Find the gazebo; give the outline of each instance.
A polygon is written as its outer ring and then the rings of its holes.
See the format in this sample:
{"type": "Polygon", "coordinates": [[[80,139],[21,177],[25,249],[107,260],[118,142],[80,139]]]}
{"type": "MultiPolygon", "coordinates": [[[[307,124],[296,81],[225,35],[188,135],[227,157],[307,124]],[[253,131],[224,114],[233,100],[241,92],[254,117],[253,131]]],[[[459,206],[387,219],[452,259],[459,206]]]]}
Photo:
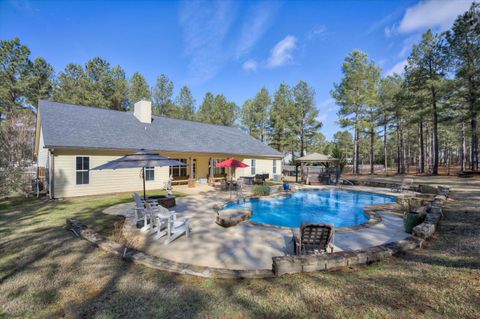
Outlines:
{"type": "Polygon", "coordinates": [[[301,175],[302,179],[301,181],[307,184],[314,183],[324,183],[331,184],[331,176],[335,174],[335,184],[338,180],[339,176],[339,165],[338,167],[339,160],[329,155],[322,154],[318,153],[313,153],[296,159],[296,180],[298,183],[298,167],[301,166],[301,175]]]}

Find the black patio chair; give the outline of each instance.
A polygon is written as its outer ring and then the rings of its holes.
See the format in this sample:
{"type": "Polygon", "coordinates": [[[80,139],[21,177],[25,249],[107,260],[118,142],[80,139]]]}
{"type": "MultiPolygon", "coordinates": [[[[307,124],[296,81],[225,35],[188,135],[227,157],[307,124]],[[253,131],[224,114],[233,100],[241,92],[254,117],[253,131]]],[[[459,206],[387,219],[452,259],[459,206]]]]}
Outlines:
{"type": "Polygon", "coordinates": [[[334,225],[330,224],[310,223],[302,223],[300,229],[300,233],[299,235],[292,229],[294,245],[294,253],[297,255],[305,255],[326,253],[329,247],[333,253],[334,231],[334,225]]]}

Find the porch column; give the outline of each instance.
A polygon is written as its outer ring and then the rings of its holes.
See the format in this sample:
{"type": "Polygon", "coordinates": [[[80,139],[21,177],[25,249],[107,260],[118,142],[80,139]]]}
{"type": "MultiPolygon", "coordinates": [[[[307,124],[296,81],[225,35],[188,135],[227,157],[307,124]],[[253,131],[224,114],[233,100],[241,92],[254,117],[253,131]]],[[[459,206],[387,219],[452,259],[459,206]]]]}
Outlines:
{"type": "Polygon", "coordinates": [[[194,177],[193,164],[193,160],[190,156],[189,161],[189,174],[188,187],[191,188],[195,187],[196,185],[195,179],[194,177]]]}
{"type": "Polygon", "coordinates": [[[215,182],[214,175],[214,160],[215,159],[211,158],[209,160],[210,165],[209,172],[209,179],[208,181],[209,185],[213,186],[215,182]]]}

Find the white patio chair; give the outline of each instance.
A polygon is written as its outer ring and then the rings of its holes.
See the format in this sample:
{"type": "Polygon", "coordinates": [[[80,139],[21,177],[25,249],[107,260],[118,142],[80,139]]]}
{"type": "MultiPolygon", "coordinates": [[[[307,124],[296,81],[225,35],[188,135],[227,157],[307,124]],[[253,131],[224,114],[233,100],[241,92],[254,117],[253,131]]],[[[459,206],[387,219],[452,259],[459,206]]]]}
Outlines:
{"type": "Polygon", "coordinates": [[[177,233],[186,225],[190,232],[190,227],[189,223],[190,217],[187,216],[183,217],[177,217],[177,213],[169,210],[160,205],[156,206],[151,206],[150,203],[146,202],[146,211],[150,212],[152,221],[150,232],[155,234],[154,238],[158,239],[168,234],[167,244],[182,234],[175,236],[173,234],[177,233]]]}
{"type": "Polygon", "coordinates": [[[150,230],[151,228],[151,224],[152,220],[150,215],[144,203],[141,199],[139,195],[136,193],[134,193],[134,198],[136,206],[134,207],[136,218],[136,222],[137,222],[142,219],[144,220],[144,223],[142,228],[141,229],[142,232],[146,232],[150,230]]]}
{"type": "Polygon", "coordinates": [[[175,221],[173,215],[171,215],[168,221],[167,230],[167,237],[164,243],[164,245],[168,245],[169,244],[176,239],[184,234],[185,234],[188,239],[191,229],[191,227],[188,222],[188,219],[183,222],[175,221]]]}

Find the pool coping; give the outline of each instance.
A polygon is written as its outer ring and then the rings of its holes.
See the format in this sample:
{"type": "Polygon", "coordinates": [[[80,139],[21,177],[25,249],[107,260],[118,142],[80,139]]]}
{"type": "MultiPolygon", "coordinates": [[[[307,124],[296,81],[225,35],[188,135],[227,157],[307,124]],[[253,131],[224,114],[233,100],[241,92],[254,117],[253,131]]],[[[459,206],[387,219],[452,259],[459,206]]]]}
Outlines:
{"type": "MultiPolygon", "coordinates": [[[[377,194],[396,198],[396,204],[399,204],[400,194],[387,194],[386,192],[361,190],[345,189],[344,188],[327,185],[321,186],[307,186],[309,187],[301,186],[297,186],[295,190],[285,191],[264,196],[252,195],[247,195],[241,199],[255,199],[285,197],[299,191],[328,189],[341,190],[353,192],[360,192],[377,194]]],[[[355,231],[371,227],[380,223],[382,219],[375,208],[381,205],[386,205],[384,204],[374,204],[364,207],[364,213],[368,215],[369,219],[364,223],[349,227],[341,227],[335,228],[335,231],[343,232],[344,231],[355,231]]],[[[242,222],[252,225],[272,229],[278,229],[287,230],[298,229],[298,227],[293,227],[274,225],[252,221],[248,219],[242,222]]],[[[230,199],[224,201],[220,206],[216,205],[214,209],[218,216],[218,211],[224,208],[229,203],[235,201],[230,199]]],[[[392,212],[388,210],[380,210],[383,212],[392,214],[392,212]]]]}

